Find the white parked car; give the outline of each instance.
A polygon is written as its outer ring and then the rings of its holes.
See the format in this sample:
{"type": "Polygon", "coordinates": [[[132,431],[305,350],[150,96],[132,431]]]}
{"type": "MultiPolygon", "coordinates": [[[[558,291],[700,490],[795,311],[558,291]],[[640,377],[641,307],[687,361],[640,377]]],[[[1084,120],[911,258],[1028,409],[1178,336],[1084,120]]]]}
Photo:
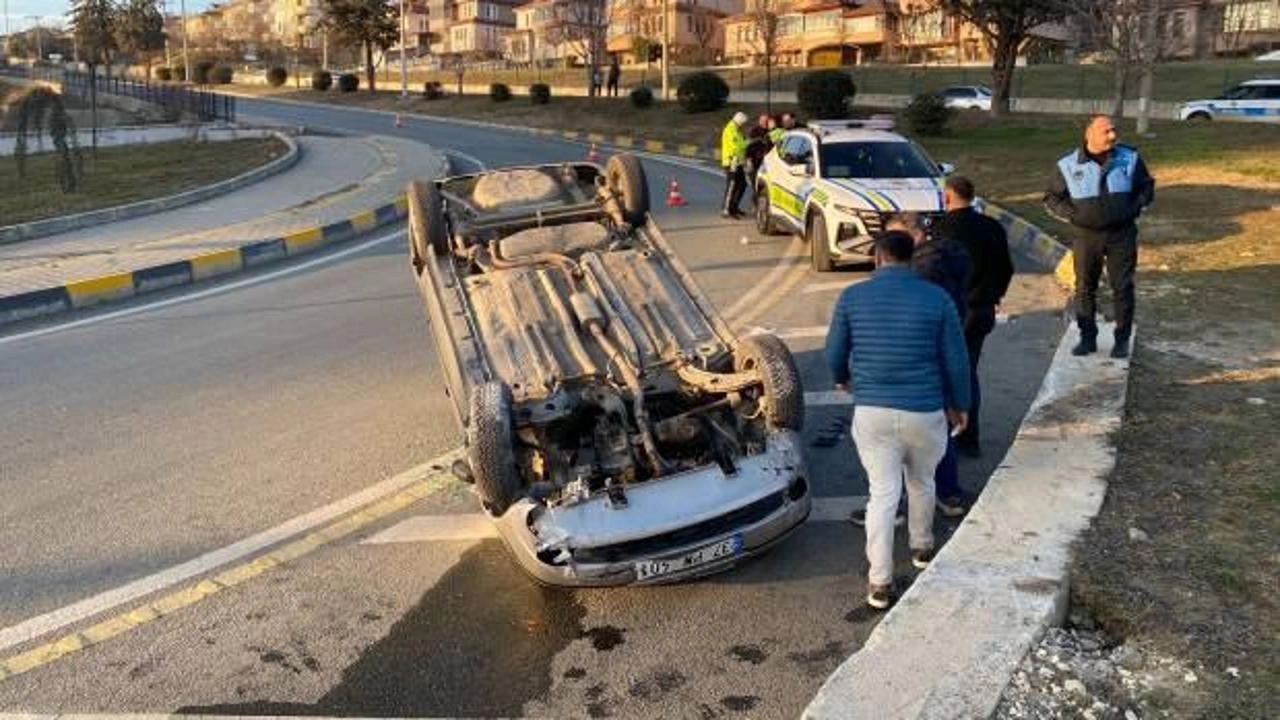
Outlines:
{"type": "Polygon", "coordinates": [[[1247,81],[1227,90],[1218,98],[1192,101],[1182,104],[1179,109],[1179,119],[1186,121],[1204,121],[1218,119],[1228,119],[1267,122],[1280,122],[1280,79],[1257,79],[1247,81]]]}
{"type": "Polygon", "coordinates": [[[828,272],[836,264],[870,261],[873,255],[872,237],[883,228],[889,216],[902,212],[919,212],[927,225],[943,217],[943,181],[951,166],[934,162],[918,145],[891,130],[884,120],[815,121],[805,128],[790,131],[765,158],[755,189],[757,230],[766,235],[782,230],[803,234],[810,243],[813,268],[828,272]]]}
{"type": "Polygon", "coordinates": [[[991,111],[992,94],[989,88],[982,86],[952,86],[944,89],[938,93],[943,99],[947,107],[959,109],[973,109],[991,111]]]}
{"type": "Polygon", "coordinates": [[[1280,50],[1274,50],[1260,55],[1255,58],[1255,61],[1275,61],[1280,62],[1280,50]]]}

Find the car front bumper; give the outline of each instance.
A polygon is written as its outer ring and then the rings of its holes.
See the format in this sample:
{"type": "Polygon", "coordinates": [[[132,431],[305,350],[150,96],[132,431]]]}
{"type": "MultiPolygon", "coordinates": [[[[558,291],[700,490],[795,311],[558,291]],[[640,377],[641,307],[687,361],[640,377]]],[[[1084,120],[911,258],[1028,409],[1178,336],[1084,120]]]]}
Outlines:
{"type": "Polygon", "coordinates": [[[521,567],[536,579],[549,585],[582,587],[672,583],[725,570],[772,547],[805,521],[812,507],[808,479],[796,432],[779,432],[770,436],[765,453],[740,459],[733,475],[725,475],[719,466],[713,465],[627,487],[627,506],[615,508],[604,493],[575,504],[550,509],[524,498],[496,520],[498,531],[521,567]],[[637,565],[651,561],[678,560],[693,552],[740,537],[739,550],[732,555],[648,579],[638,580],[637,565]]]}

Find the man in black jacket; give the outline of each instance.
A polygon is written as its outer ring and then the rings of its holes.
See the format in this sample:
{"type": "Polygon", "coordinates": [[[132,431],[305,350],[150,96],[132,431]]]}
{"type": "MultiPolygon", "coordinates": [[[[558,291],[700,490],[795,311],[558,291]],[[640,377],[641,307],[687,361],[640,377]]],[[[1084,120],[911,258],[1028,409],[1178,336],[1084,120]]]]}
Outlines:
{"type": "Polygon", "coordinates": [[[966,249],[970,264],[970,272],[965,295],[966,310],[962,315],[971,371],[971,409],[969,426],[956,438],[957,450],[968,457],[980,456],[979,416],[980,404],[980,387],[977,368],[986,336],[994,329],[997,308],[1007,291],[1014,272],[1005,229],[999,222],[973,209],[975,190],[973,183],[963,176],[953,176],[947,180],[944,192],[944,203],[948,213],[939,230],[941,234],[952,239],[966,249]]]}
{"type": "MultiPolygon", "coordinates": [[[[951,299],[963,324],[966,313],[966,292],[970,271],[970,261],[965,249],[957,242],[931,228],[932,232],[926,230],[919,215],[912,213],[904,213],[891,218],[885,225],[886,231],[903,231],[911,235],[915,243],[910,265],[917,275],[943,289],[951,299]]],[[[935,472],[935,489],[937,508],[947,517],[959,517],[967,512],[967,503],[959,484],[959,472],[954,439],[949,436],[945,453],[935,472]]]]}
{"type": "Polygon", "coordinates": [[[1107,115],[1094,115],[1088,120],[1082,145],[1060,159],[1044,201],[1048,211],[1079,229],[1073,243],[1076,283],[1076,310],[1081,339],[1072,351],[1077,357],[1097,351],[1096,296],[1102,269],[1105,264],[1113,295],[1115,318],[1115,342],[1111,354],[1114,359],[1127,357],[1134,313],[1134,278],[1137,260],[1137,217],[1154,199],[1155,183],[1135,148],[1117,143],[1115,126],[1107,115]]]}

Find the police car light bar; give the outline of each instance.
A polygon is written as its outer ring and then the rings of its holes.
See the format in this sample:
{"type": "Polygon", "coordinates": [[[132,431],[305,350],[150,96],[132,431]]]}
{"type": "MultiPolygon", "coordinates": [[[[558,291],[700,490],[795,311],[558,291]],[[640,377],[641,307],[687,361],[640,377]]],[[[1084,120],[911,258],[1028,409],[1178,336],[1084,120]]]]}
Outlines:
{"type": "Polygon", "coordinates": [[[869,118],[840,120],[828,120],[812,121],[808,123],[808,127],[816,132],[824,134],[841,130],[856,129],[882,130],[891,131],[894,127],[894,116],[890,114],[877,114],[869,118]]]}

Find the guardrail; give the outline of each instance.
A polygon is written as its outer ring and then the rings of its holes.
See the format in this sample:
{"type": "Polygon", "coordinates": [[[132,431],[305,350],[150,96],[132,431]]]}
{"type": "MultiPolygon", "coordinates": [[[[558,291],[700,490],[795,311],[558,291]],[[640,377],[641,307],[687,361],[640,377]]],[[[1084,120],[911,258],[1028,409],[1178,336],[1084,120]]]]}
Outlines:
{"type": "MultiPolygon", "coordinates": [[[[97,92],[136,99],[178,113],[190,113],[203,122],[222,120],[233,123],[236,116],[236,98],[232,96],[173,84],[141,82],[114,76],[110,78],[97,77],[97,92]]],[[[89,100],[93,78],[90,74],[76,71],[64,71],[61,75],[62,93],[84,100],[89,100]]]]}

